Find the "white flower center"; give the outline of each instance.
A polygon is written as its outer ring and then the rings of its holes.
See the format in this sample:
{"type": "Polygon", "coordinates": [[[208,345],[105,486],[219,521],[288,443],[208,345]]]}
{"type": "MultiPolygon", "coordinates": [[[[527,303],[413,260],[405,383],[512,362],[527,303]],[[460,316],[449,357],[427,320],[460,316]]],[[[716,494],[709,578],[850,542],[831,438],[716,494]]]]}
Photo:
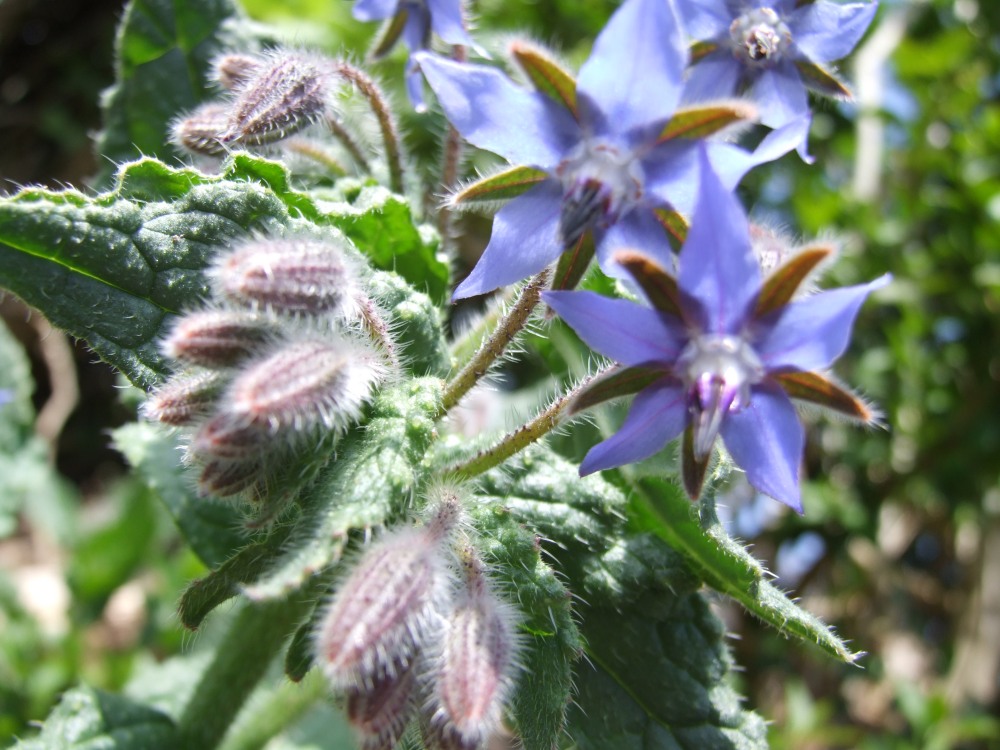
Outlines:
{"type": "Polygon", "coordinates": [[[734,53],[737,58],[747,65],[764,67],[776,63],[792,43],[791,31],[774,10],[768,7],[762,7],[750,11],[736,18],[729,29],[734,53]]]}
{"type": "Polygon", "coordinates": [[[635,153],[600,140],[585,139],[555,170],[563,185],[564,193],[560,222],[565,247],[573,247],[586,230],[597,227],[605,228],[613,224],[639,202],[643,193],[644,175],[641,165],[635,153]]]}
{"type": "Polygon", "coordinates": [[[688,389],[688,402],[694,434],[694,454],[700,460],[710,452],[726,414],[741,411],[749,405],[751,397],[751,386],[761,381],[765,373],[762,362],[751,346],[740,336],[712,334],[694,337],[681,353],[674,371],[688,389]]]}

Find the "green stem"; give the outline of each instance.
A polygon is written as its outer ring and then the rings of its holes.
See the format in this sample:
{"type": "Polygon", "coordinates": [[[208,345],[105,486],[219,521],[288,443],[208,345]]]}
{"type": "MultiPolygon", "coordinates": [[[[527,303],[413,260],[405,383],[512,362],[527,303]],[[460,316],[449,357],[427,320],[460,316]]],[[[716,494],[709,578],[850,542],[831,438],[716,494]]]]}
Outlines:
{"type": "Polygon", "coordinates": [[[218,746],[237,714],[266,672],[273,659],[281,650],[289,634],[315,603],[299,598],[291,600],[273,601],[257,605],[248,603],[239,611],[178,722],[180,747],[209,750],[218,746]]]}
{"type": "Polygon", "coordinates": [[[385,148],[390,180],[390,189],[401,195],[404,189],[402,160],[399,135],[389,105],[382,91],[368,75],[345,61],[339,61],[338,72],[346,79],[356,86],[368,102],[379,124],[385,148]]]}
{"type": "Polygon", "coordinates": [[[473,458],[449,468],[444,472],[447,476],[462,480],[471,479],[497,466],[543,437],[560,424],[562,418],[567,408],[580,391],[607,371],[602,370],[586,378],[570,391],[560,396],[528,423],[509,433],[494,446],[479,453],[473,458]]]}
{"type": "Polygon", "coordinates": [[[473,357],[447,385],[443,397],[439,418],[452,409],[489,369],[494,362],[501,357],[509,344],[526,325],[551,277],[551,269],[545,269],[524,286],[510,310],[501,320],[492,334],[481,346],[473,357]]]}
{"type": "Polygon", "coordinates": [[[252,700],[245,714],[245,720],[236,724],[221,746],[220,750],[262,750],[270,740],[295,722],[328,693],[329,687],[319,670],[314,670],[299,683],[284,682],[279,687],[263,696],[263,700],[252,700]]]}

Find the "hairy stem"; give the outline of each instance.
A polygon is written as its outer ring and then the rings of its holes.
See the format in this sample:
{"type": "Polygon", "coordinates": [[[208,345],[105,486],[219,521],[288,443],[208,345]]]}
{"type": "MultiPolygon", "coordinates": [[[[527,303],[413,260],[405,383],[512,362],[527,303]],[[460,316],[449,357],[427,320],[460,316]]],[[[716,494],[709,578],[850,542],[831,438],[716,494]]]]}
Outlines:
{"type": "MultiPolygon", "coordinates": [[[[459,183],[459,169],[463,152],[463,142],[460,135],[453,125],[449,124],[443,150],[443,157],[441,187],[443,193],[451,193],[459,183]]],[[[452,240],[454,213],[447,205],[443,205],[438,212],[438,229],[443,241],[447,243],[452,240]]],[[[454,45],[452,49],[452,58],[458,62],[465,62],[467,58],[466,48],[462,45],[454,45]]]]}
{"type": "Polygon", "coordinates": [[[258,605],[246,604],[236,616],[227,634],[220,644],[212,662],[203,675],[178,724],[182,747],[197,748],[215,748],[223,738],[237,714],[266,672],[273,658],[281,651],[284,641],[314,603],[300,598],[289,601],[273,601],[258,605]]]}
{"type": "Polygon", "coordinates": [[[337,67],[339,74],[356,86],[368,102],[379,124],[385,148],[390,178],[390,188],[397,193],[403,193],[403,171],[400,141],[394,119],[383,92],[369,76],[359,69],[344,61],[340,61],[337,67]]]}
{"type": "Polygon", "coordinates": [[[552,271],[545,269],[533,278],[522,290],[511,308],[501,320],[492,334],[480,347],[472,358],[447,385],[443,396],[442,409],[439,418],[451,410],[503,354],[507,347],[525,326],[538,303],[542,292],[548,285],[552,271]]]}
{"type": "Polygon", "coordinates": [[[247,710],[224,741],[220,750],[261,750],[277,735],[295,722],[327,694],[329,688],[320,670],[314,670],[299,683],[284,682],[279,687],[263,696],[258,696],[250,702],[247,710]]]}
{"type": "Polygon", "coordinates": [[[318,145],[305,139],[294,139],[287,142],[285,147],[292,152],[319,164],[326,168],[330,174],[337,177],[344,176],[347,171],[343,165],[318,145]]]}
{"type": "Polygon", "coordinates": [[[370,172],[370,165],[363,153],[360,146],[344,126],[336,118],[328,117],[325,122],[331,134],[343,145],[357,165],[367,172],[370,172]]]}
{"type": "Polygon", "coordinates": [[[504,436],[496,445],[479,453],[475,457],[449,468],[445,473],[460,480],[473,478],[502,463],[512,456],[536,442],[558,426],[567,408],[580,391],[606,372],[605,368],[587,377],[571,390],[557,398],[529,422],[504,436]]]}

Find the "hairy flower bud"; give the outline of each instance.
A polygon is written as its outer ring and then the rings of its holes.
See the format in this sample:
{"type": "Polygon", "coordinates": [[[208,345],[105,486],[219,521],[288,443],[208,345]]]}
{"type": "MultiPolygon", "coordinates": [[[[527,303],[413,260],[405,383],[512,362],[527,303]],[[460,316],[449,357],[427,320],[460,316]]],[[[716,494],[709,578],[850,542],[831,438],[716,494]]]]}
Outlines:
{"type": "Polygon", "coordinates": [[[163,344],[163,352],[171,358],[210,368],[222,368],[235,365],[257,352],[267,339],[269,331],[265,321],[258,315],[247,312],[223,310],[206,310],[187,314],[178,320],[163,344]]]}
{"type": "Polygon", "coordinates": [[[227,131],[222,141],[251,146],[260,146],[277,142],[299,131],[323,117],[328,109],[330,79],[317,58],[285,51],[280,51],[264,56],[259,65],[236,90],[237,96],[232,108],[227,131]]]}
{"type": "Polygon", "coordinates": [[[416,711],[416,687],[415,668],[409,667],[394,675],[383,675],[375,679],[371,685],[354,685],[347,690],[346,711],[348,720],[358,736],[361,750],[393,750],[416,711]]]}
{"type": "Polygon", "coordinates": [[[143,407],[143,411],[146,417],[168,425],[179,426],[188,425],[209,413],[221,389],[221,380],[213,373],[198,373],[200,374],[174,377],[150,393],[143,407]]]}
{"type": "Polygon", "coordinates": [[[467,548],[463,553],[464,585],[448,615],[438,654],[432,654],[429,660],[433,665],[431,696],[425,708],[427,718],[424,730],[429,746],[435,750],[477,750],[500,728],[503,707],[518,668],[518,642],[515,624],[519,618],[515,609],[496,595],[487,577],[481,560],[473,549],[467,548]]]}
{"type": "Polygon", "coordinates": [[[171,141],[186,151],[206,156],[221,157],[226,154],[227,149],[222,140],[229,126],[230,108],[228,104],[217,102],[207,102],[173,123],[171,141]]]}
{"type": "Polygon", "coordinates": [[[451,533],[460,520],[460,512],[456,502],[439,504],[425,526],[389,532],[366,550],[352,571],[342,583],[330,604],[317,633],[315,647],[317,658],[331,684],[338,689],[363,688],[372,689],[381,679],[397,677],[411,664],[419,649],[429,641],[434,641],[441,626],[439,611],[447,602],[450,592],[450,572],[447,561],[451,533]]]}
{"type": "Polygon", "coordinates": [[[207,496],[228,497],[240,494],[258,485],[263,477],[261,464],[257,461],[233,461],[221,459],[209,460],[203,467],[198,479],[198,491],[201,496],[207,496]]]}
{"type": "Polygon", "coordinates": [[[195,434],[190,446],[191,456],[201,459],[217,459],[248,462],[256,461],[268,449],[269,443],[266,431],[258,429],[240,416],[224,411],[217,414],[201,426],[195,434]]]}
{"type": "Polygon", "coordinates": [[[261,307],[282,313],[318,316],[324,314],[345,315],[353,312],[356,296],[356,274],[351,264],[334,242],[309,237],[282,239],[255,239],[241,245],[220,260],[214,271],[215,284],[219,293],[229,299],[243,304],[261,307]]]}
{"type": "Polygon", "coordinates": [[[265,356],[249,363],[232,382],[224,400],[224,409],[233,422],[259,434],[268,435],[291,431],[311,434],[316,428],[337,429],[346,427],[357,418],[362,404],[368,395],[371,387],[383,374],[374,353],[361,344],[337,337],[328,336],[323,338],[309,339],[283,344],[265,356]]]}
{"type": "Polygon", "coordinates": [[[218,56],[212,63],[212,78],[224,88],[230,91],[238,90],[244,87],[259,71],[261,67],[261,60],[257,56],[235,53],[231,53],[218,56]]]}

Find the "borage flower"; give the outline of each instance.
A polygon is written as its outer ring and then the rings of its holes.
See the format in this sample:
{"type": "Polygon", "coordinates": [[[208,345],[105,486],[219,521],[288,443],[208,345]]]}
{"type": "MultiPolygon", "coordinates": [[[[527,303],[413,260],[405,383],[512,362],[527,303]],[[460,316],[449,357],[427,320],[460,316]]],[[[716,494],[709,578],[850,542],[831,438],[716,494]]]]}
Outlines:
{"type": "Polygon", "coordinates": [[[716,437],[721,436],[730,454],[755,488],[801,512],[798,472],[804,444],[804,431],[790,397],[825,406],[861,422],[872,423],[877,415],[861,400],[821,373],[845,350],[854,318],[868,294],[890,281],[888,275],[866,284],[795,298],[797,287],[831,250],[819,248],[804,251],[779,267],[762,283],[759,265],[751,247],[747,218],[736,198],[722,185],[704,157],[698,202],[687,239],[680,254],[676,280],[639,253],[623,250],[617,258],[632,274],[656,309],[587,292],[547,292],[543,298],[595,350],[619,362],[624,368],[582,394],[576,408],[639,390],[621,431],[591,449],[580,467],[582,475],[647,458],[683,432],[682,472],[686,489],[693,498],[699,495],[716,437]]]}
{"type": "Polygon", "coordinates": [[[373,48],[372,55],[377,58],[386,55],[401,38],[410,50],[411,54],[407,64],[405,76],[408,96],[418,112],[426,109],[423,98],[421,75],[412,56],[414,52],[429,48],[431,31],[448,44],[475,46],[464,25],[462,0],[357,0],[352,11],[354,18],[364,22],[390,20],[373,48]]]}
{"type": "MultiPolygon", "coordinates": [[[[577,258],[584,235],[593,230],[598,260],[605,272],[613,273],[612,250],[626,246],[641,247],[665,265],[673,262],[666,227],[692,207],[697,177],[697,139],[751,115],[747,107],[736,101],[678,111],[687,56],[673,0],[627,0],[616,12],[598,38],[576,81],[553,61],[525,45],[515,43],[512,52],[537,89],[532,91],[517,85],[496,68],[461,64],[420,53],[416,59],[452,124],[471,143],[520,165],[468,186],[452,197],[452,205],[518,195],[496,214],[491,240],[477,266],[454,293],[456,299],[484,293],[536,274],[564,253],[577,258]]],[[[727,185],[733,187],[752,166],[775,159],[800,143],[809,126],[807,117],[769,135],[753,154],[725,142],[709,142],[709,158],[727,185]]]]}
{"type": "Polygon", "coordinates": [[[843,4],[827,0],[678,0],[688,33],[695,41],[685,101],[698,102],[743,93],[759,107],[761,123],[778,128],[808,112],[807,87],[825,95],[849,99],[850,92],[829,67],[829,63],[845,58],[856,45],[870,24],[877,9],[877,2],[854,2],[843,4]]]}

